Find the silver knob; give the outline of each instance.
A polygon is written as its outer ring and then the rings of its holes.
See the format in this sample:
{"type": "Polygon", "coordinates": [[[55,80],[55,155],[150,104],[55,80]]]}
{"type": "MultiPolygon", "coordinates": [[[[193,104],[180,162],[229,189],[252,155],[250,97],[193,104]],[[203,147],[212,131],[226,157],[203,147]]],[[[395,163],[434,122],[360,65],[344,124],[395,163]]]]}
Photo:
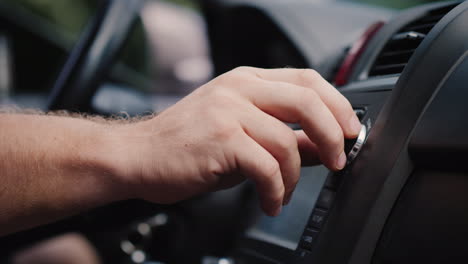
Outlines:
{"type": "Polygon", "coordinates": [[[349,151],[348,155],[347,156],[347,160],[348,164],[350,163],[356,158],[365,142],[367,138],[367,129],[365,125],[362,125],[361,128],[360,132],[356,140],[349,151]]]}

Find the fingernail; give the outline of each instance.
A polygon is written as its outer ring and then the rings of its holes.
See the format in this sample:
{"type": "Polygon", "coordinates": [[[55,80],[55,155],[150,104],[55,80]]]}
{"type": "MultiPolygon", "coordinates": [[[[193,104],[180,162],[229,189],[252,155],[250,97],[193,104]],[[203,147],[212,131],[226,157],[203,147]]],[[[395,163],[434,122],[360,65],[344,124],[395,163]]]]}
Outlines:
{"type": "Polygon", "coordinates": [[[358,116],[353,116],[353,118],[351,118],[350,122],[350,126],[355,135],[358,135],[360,131],[362,126],[358,118],[356,117],[358,116]]]}
{"type": "Polygon", "coordinates": [[[336,165],[337,169],[340,170],[344,168],[346,164],[347,158],[346,159],[346,155],[343,151],[338,158],[336,165]]]}

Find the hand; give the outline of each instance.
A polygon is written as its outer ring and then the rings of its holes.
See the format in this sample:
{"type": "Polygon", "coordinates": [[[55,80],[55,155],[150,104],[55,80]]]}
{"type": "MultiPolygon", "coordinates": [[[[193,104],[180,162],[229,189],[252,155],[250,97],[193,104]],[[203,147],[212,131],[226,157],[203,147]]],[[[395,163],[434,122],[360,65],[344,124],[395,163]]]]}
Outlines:
{"type": "Polygon", "coordinates": [[[118,155],[121,174],[134,196],[159,203],[171,203],[204,192],[228,188],[250,178],[256,185],[263,210],[270,215],[278,215],[282,205],[288,202],[300,176],[301,154],[303,162],[321,162],[331,170],[341,170],[345,165],[344,138],[352,138],[358,135],[361,126],[349,102],[334,88],[313,70],[297,69],[262,69],[242,67],[217,77],[153,119],[118,128],[117,133],[122,141],[114,155],[118,155]],[[304,130],[295,132],[282,122],[299,123],[304,130]]]}

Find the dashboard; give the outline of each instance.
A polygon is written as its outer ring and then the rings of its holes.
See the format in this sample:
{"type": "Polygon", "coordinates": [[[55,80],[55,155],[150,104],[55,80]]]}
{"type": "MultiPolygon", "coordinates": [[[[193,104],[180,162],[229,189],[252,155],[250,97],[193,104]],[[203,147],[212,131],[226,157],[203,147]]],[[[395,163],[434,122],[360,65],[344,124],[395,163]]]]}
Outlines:
{"type": "MultiPolygon", "coordinates": [[[[366,19],[369,29],[360,38],[353,36],[355,40],[340,59],[342,67],[334,68],[321,61],[320,56],[302,46],[302,40],[311,36],[298,36],[298,31],[290,32],[286,20],[276,15],[275,10],[282,6],[269,7],[261,15],[281,24],[278,44],[288,38],[294,40],[283,45],[283,51],[289,59],[280,63],[290,63],[296,67],[313,67],[332,82],[337,72],[345,71],[345,80],[335,84],[352,104],[368,133],[367,141],[356,160],[339,173],[330,172],[322,167],[303,168],[300,182],[291,203],[280,217],[269,218],[257,210],[233,253],[238,263],[465,263],[468,259],[466,239],[461,239],[468,229],[468,211],[465,205],[468,200],[466,169],[463,165],[466,161],[466,146],[467,110],[464,97],[468,81],[467,54],[468,44],[466,40],[468,20],[468,2],[451,1],[415,7],[398,13],[385,21],[386,14],[380,13],[380,20],[366,19]]],[[[215,52],[213,56],[219,71],[244,63],[243,57],[229,58],[220,56],[215,52]]],[[[228,6],[226,15],[235,16],[235,12],[258,12],[256,4],[251,4],[252,11],[245,11],[246,7],[228,6]]],[[[239,43],[251,39],[249,33],[236,36],[239,43]]],[[[262,66],[263,61],[247,61],[253,66],[262,66]]],[[[321,51],[312,39],[308,45],[321,51]]],[[[267,51],[252,47],[251,53],[267,51]]],[[[216,28],[211,28],[212,34],[219,33],[216,28]]],[[[340,49],[339,45],[330,44],[332,48],[340,49]]],[[[218,39],[211,39],[219,47],[218,39]]]]}

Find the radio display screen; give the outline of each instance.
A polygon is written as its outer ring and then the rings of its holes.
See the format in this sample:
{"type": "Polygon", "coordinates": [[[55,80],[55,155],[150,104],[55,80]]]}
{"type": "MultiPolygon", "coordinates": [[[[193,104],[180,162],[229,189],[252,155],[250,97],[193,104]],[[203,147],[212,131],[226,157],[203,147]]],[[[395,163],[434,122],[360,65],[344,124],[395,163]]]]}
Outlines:
{"type": "Polygon", "coordinates": [[[247,229],[246,234],[248,238],[259,240],[293,250],[296,250],[311,213],[314,208],[316,202],[327,177],[329,170],[323,166],[301,168],[301,177],[291,200],[287,206],[284,206],[280,215],[276,217],[271,217],[264,215],[259,208],[258,214],[250,228],[247,229]]]}

